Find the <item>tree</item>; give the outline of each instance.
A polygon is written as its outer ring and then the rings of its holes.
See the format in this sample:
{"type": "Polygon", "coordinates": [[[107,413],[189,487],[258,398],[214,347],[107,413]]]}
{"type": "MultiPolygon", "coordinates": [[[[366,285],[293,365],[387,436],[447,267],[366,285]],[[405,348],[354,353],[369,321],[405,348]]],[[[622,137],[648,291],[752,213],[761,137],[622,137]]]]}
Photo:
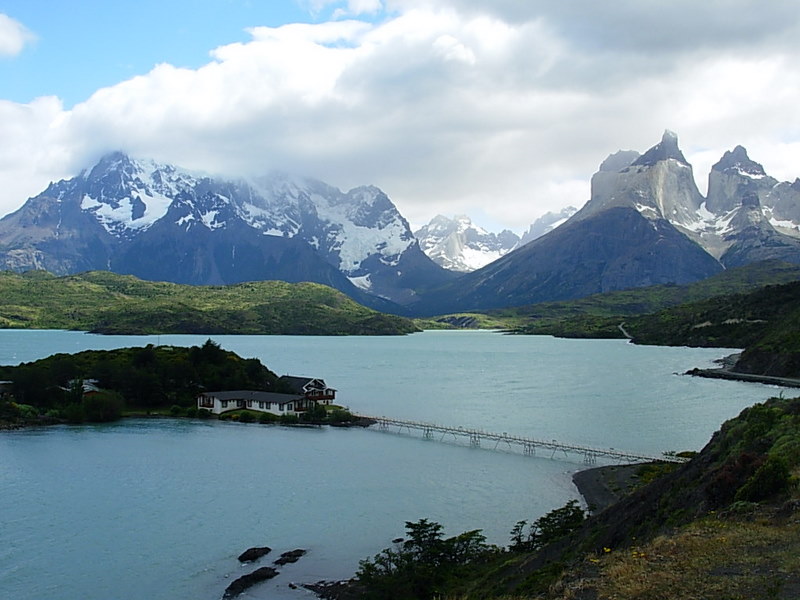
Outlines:
{"type": "Polygon", "coordinates": [[[567,535],[579,527],[586,518],[586,514],[579,505],[577,500],[572,500],[562,507],[551,511],[535,520],[530,526],[528,535],[524,536],[524,529],[527,524],[525,520],[518,522],[511,531],[511,542],[510,550],[518,552],[535,551],[552,542],[567,535]]]}
{"type": "Polygon", "coordinates": [[[399,600],[435,597],[445,593],[460,581],[460,577],[470,565],[486,558],[495,548],[488,546],[480,530],[466,532],[451,538],[442,538],[443,527],[438,523],[422,519],[416,522],[406,522],[407,539],[391,548],[386,548],[371,560],[361,561],[357,576],[358,582],[365,591],[362,597],[391,600],[399,600]]]}

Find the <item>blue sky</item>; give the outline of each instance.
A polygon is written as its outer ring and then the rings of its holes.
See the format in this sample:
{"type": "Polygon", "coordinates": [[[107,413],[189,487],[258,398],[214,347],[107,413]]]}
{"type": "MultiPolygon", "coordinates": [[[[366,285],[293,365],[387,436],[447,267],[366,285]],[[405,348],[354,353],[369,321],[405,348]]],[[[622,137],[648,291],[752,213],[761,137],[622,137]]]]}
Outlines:
{"type": "Polygon", "coordinates": [[[114,149],[212,174],[249,177],[275,169],[316,177],[343,189],[371,183],[384,190],[413,225],[422,225],[437,214],[466,214],[490,229],[510,228],[520,233],[542,213],[589,200],[591,176],[607,155],[620,149],[645,150],[659,141],[665,128],[676,132],[702,192],[711,164],[739,143],[779,181],[800,177],[800,14],[795,0],[674,0],[667,2],[572,0],[276,0],[117,0],[0,0],[0,215],[15,210],[54,180],[71,177],[114,149]]]}
{"type": "Polygon", "coordinates": [[[134,3],[84,0],[0,0],[0,12],[11,16],[25,25],[35,38],[26,50],[13,60],[7,58],[0,60],[0,76],[3,98],[17,102],[29,102],[38,96],[55,95],[60,97],[68,107],[85,100],[96,90],[149,71],[157,64],[166,62],[180,67],[197,68],[208,62],[210,50],[221,45],[248,40],[247,28],[259,25],[277,26],[294,22],[314,22],[327,17],[331,10],[313,14],[295,2],[259,0],[138,0],[134,3]]]}

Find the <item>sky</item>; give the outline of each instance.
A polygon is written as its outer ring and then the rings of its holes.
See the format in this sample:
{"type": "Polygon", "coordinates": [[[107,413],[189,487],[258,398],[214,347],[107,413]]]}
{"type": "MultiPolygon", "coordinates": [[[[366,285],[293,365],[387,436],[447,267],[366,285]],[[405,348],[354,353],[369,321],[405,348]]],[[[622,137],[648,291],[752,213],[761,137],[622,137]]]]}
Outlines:
{"type": "Polygon", "coordinates": [[[548,0],[147,0],[128,1],[0,0],[0,216],[15,210],[53,181],[70,178],[115,149],[213,175],[254,176],[277,170],[314,177],[345,190],[362,184],[383,189],[413,226],[423,225],[437,214],[465,214],[492,232],[507,228],[521,234],[539,215],[570,205],[581,207],[590,197],[590,178],[607,155],[623,148],[644,151],[659,142],[664,129],[675,131],[701,190],[705,191],[709,169],[724,153],[739,144],[775,178],[792,182],[800,173],[800,11],[795,0],[552,1],[548,0]]]}

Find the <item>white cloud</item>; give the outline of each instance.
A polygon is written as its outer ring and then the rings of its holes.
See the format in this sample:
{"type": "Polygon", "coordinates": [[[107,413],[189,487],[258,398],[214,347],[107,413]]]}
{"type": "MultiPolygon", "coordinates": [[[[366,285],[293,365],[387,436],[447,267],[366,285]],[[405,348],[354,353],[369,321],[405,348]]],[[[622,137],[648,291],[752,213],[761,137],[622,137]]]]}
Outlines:
{"type": "Polygon", "coordinates": [[[23,25],[5,14],[0,13],[0,57],[16,56],[22,51],[26,44],[30,43],[35,40],[35,36],[23,25]]]}
{"type": "MultiPolygon", "coordinates": [[[[479,223],[522,231],[541,213],[586,202],[591,174],[608,154],[621,148],[643,150],[658,142],[665,127],[677,131],[702,188],[708,169],[726,151],[741,143],[775,178],[792,179],[800,174],[800,114],[796,109],[796,90],[800,88],[800,51],[794,42],[799,20],[780,3],[765,4],[734,0],[740,13],[732,15],[680,0],[651,13],[633,1],[601,6],[597,3],[486,2],[389,0],[382,18],[373,23],[354,19],[250,29],[251,41],[216,48],[208,65],[192,70],[161,64],[148,73],[102,90],[68,112],[53,98],[22,105],[0,102],[0,181],[2,212],[17,208],[26,197],[42,190],[50,179],[74,173],[114,148],[214,173],[256,173],[278,168],[318,177],[343,188],[369,183],[382,187],[411,222],[423,223],[436,214],[468,213],[479,223]],[[749,31],[741,14],[747,5],[762,7],[753,18],[763,29],[749,31]],[[686,31],[707,31],[701,42],[694,43],[686,31]],[[782,19],[765,30],[771,16],[782,19]]],[[[319,0],[313,7],[348,10],[350,15],[367,14],[382,3],[373,1],[334,3],[319,0]]]]}

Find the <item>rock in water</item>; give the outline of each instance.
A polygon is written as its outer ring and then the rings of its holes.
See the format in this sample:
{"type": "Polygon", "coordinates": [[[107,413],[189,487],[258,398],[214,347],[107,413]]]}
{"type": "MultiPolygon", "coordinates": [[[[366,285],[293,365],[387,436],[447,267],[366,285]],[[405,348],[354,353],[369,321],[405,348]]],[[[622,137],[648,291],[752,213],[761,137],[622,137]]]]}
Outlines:
{"type": "Polygon", "coordinates": [[[252,562],[262,557],[271,552],[271,548],[267,547],[252,547],[243,552],[237,559],[241,562],[252,562]]]}
{"type": "Polygon", "coordinates": [[[226,589],[222,597],[225,600],[234,598],[256,584],[270,579],[278,575],[278,571],[270,567],[261,567],[253,572],[238,578],[231,583],[226,589]]]}
{"type": "Polygon", "coordinates": [[[279,565],[283,565],[296,562],[304,555],[307,551],[303,549],[296,549],[296,550],[285,552],[276,560],[275,559],[274,564],[279,565]]]}

